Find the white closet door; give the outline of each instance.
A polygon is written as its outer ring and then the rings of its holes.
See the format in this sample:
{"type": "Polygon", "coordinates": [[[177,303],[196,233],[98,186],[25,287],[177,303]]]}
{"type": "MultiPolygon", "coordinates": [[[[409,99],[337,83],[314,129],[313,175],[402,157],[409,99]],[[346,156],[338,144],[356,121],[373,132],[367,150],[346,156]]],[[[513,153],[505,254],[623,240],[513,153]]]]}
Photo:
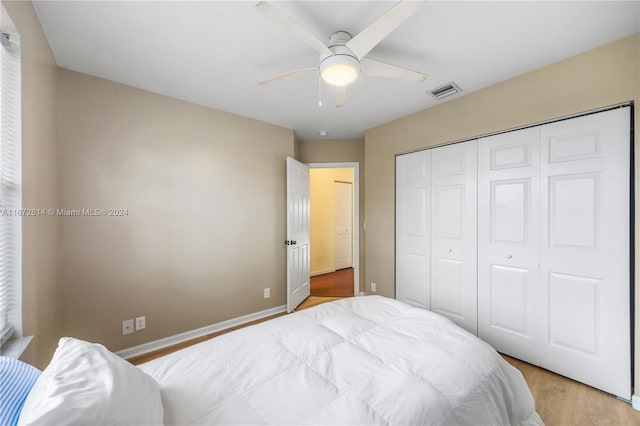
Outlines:
{"type": "Polygon", "coordinates": [[[541,194],[542,210],[548,213],[542,216],[541,246],[542,316],[541,326],[544,336],[543,367],[625,398],[630,399],[630,181],[630,120],[628,107],[541,126],[541,194]]]}
{"type": "Polygon", "coordinates": [[[539,268],[539,128],[531,128],[479,139],[478,147],[478,335],[499,351],[540,366],[540,340],[539,317],[540,295],[539,268]]]}
{"type": "Polygon", "coordinates": [[[431,310],[449,318],[473,334],[477,334],[477,215],[476,210],[477,196],[477,145],[476,140],[437,148],[431,150],[431,178],[432,182],[431,213],[431,310]]]}
{"type": "Polygon", "coordinates": [[[430,309],[430,295],[429,291],[430,269],[430,169],[431,151],[426,150],[403,155],[396,156],[396,298],[412,305],[426,309],[430,309]]]}

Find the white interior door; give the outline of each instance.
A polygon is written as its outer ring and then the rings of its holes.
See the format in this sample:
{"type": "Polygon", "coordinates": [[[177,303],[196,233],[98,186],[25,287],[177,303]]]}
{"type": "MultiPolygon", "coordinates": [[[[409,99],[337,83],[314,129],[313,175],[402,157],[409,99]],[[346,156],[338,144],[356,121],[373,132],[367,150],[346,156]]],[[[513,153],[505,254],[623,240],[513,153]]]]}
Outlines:
{"type": "Polygon", "coordinates": [[[352,184],[347,182],[339,182],[334,182],[335,208],[335,236],[334,240],[335,262],[335,270],[350,268],[353,266],[353,242],[352,231],[353,209],[353,201],[352,184]]]}
{"type": "Polygon", "coordinates": [[[630,108],[622,108],[541,126],[541,200],[542,212],[541,253],[542,311],[541,325],[546,346],[541,362],[543,367],[627,399],[631,392],[630,324],[630,108]]]}
{"type": "Polygon", "coordinates": [[[286,191],[287,207],[287,235],[285,243],[287,248],[287,312],[291,312],[310,295],[310,255],[309,234],[310,200],[309,167],[287,156],[287,187],[286,191]]]}
{"type": "Polygon", "coordinates": [[[499,351],[539,366],[541,355],[540,310],[539,247],[539,147],[540,128],[536,127],[482,138],[478,142],[478,335],[499,351]]]}
{"type": "Polygon", "coordinates": [[[475,140],[436,148],[431,151],[431,310],[449,318],[473,334],[477,334],[477,228],[476,196],[477,190],[477,144],[475,140]]]}
{"type": "Polygon", "coordinates": [[[403,155],[396,156],[396,299],[429,310],[431,306],[430,295],[430,272],[431,268],[430,241],[430,214],[431,192],[430,175],[431,153],[430,149],[403,155]]]}

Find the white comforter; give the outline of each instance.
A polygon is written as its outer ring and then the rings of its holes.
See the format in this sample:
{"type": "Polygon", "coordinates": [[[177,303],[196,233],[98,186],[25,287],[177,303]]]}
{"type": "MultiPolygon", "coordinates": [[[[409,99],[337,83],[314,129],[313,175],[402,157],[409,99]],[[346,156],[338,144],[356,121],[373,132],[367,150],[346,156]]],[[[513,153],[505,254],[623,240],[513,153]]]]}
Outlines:
{"type": "Polygon", "coordinates": [[[164,411],[164,423],[180,425],[195,424],[355,424],[444,425],[543,424],[535,411],[533,398],[521,374],[506,362],[488,345],[441,316],[394,300],[377,296],[351,298],[325,304],[227,334],[139,366],[160,384],[164,411]]]}

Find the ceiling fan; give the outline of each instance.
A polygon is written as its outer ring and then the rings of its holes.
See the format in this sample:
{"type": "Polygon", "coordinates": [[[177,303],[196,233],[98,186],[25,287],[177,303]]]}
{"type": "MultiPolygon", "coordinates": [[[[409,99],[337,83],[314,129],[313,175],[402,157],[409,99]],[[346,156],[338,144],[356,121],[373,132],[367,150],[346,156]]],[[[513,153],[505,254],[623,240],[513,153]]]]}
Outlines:
{"type": "Polygon", "coordinates": [[[302,41],[306,43],[320,53],[318,66],[299,69],[283,73],[269,79],[259,82],[261,86],[298,77],[306,74],[319,72],[322,80],[331,85],[336,87],[336,107],[344,106],[346,95],[346,87],[357,79],[360,75],[401,79],[421,82],[425,80],[426,75],[406,68],[389,64],[366,57],[369,52],[393,31],[416,12],[427,0],[417,1],[403,0],[354,37],[346,31],[337,31],[331,34],[328,45],[321,41],[303,27],[277,8],[266,2],[259,2],[256,6],[267,18],[283,26],[302,41]]]}

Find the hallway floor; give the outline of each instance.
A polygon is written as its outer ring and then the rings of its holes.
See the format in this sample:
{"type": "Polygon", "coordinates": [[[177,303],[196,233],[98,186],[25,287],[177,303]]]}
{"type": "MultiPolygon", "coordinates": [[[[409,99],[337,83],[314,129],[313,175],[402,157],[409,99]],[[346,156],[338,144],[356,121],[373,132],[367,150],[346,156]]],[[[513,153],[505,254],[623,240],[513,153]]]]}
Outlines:
{"type": "Polygon", "coordinates": [[[338,297],[347,297],[354,296],[354,268],[346,268],[332,273],[324,274],[311,277],[310,290],[311,296],[338,297]]]}

